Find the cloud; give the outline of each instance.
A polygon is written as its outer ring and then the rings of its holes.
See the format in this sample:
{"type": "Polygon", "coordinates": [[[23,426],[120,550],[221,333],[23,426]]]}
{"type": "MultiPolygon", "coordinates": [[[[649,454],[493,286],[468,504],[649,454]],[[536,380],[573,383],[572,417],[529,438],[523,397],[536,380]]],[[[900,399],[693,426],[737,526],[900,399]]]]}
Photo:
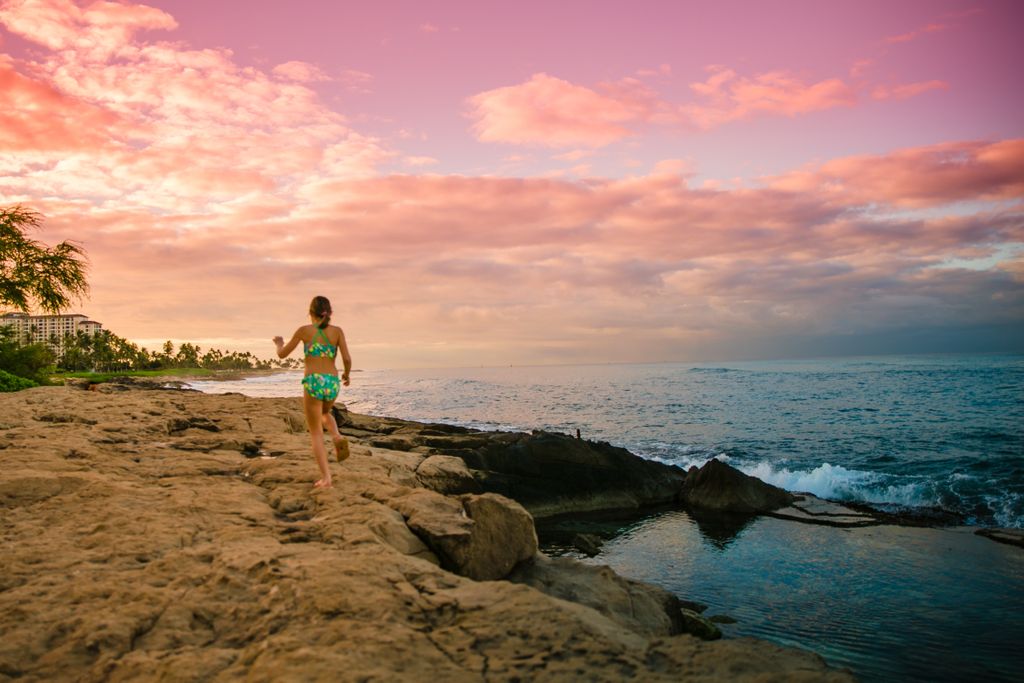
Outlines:
{"type": "MultiPolygon", "coordinates": [[[[998,254],[998,245],[1024,242],[1024,213],[998,208],[965,216],[898,217],[879,210],[867,189],[832,194],[771,186],[729,190],[692,189],[676,174],[654,173],[636,178],[571,180],[419,175],[348,177],[306,185],[295,193],[251,194],[208,214],[158,213],[85,204],[72,198],[63,203],[42,202],[49,230],[84,241],[94,263],[93,314],[118,331],[153,339],[169,328],[175,337],[272,336],[266,321],[297,320],[310,291],[323,292],[342,301],[335,306],[355,343],[376,362],[400,362],[404,352],[426,363],[520,361],[651,357],[666,358],[713,353],[736,339],[846,334],[938,326],[1010,324],[1024,314],[1024,282],[1019,253],[986,270],[946,267],[951,260],[998,254]],[[218,296],[198,315],[195,302],[208,300],[209,291],[218,296]]],[[[957,196],[969,199],[1007,195],[1024,180],[1012,142],[974,146],[970,162],[949,168],[948,186],[969,188],[957,196]]],[[[906,168],[890,177],[889,197],[898,204],[921,193],[910,159],[936,160],[928,148],[872,158],[837,159],[823,166],[852,172],[876,165],[906,168]]]]}
{"type": "MultiPolygon", "coordinates": [[[[431,159],[398,155],[330,109],[306,82],[241,64],[228,52],[157,40],[141,30],[174,25],[162,12],[69,9],[66,2],[5,4],[1,21],[38,46],[29,60],[1,60],[0,204],[23,202],[44,213],[46,242],[69,238],[84,242],[92,263],[92,297],[86,312],[128,337],[268,339],[301,322],[311,292],[331,295],[361,364],[525,362],[678,358],[719,353],[737,339],[780,338],[964,325],[1010,325],[1024,317],[1022,252],[1007,247],[1024,241],[1024,140],[970,141],[835,159],[735,189],[691,188],[685,160],[666,159],[644,177],[567,179],[380,173],[385,162],[427,166],[431,159]],[[88,36],[127,36],[122,45],[58,34],[68,25],[88,36]],[[918,211],[960,202],[957,212],[918,211]]],[[[575,164],[604,142],[623,138],[636,124],[678,125],[681,112],[634,78],[585,88],[540,73],[521,87],[491,91],[475,103],[481,134],[570,149],[563,160],[575,164]]],[[[716,121],[738,116],[795,115],[843,98],[819,80],[760,74],[748,77],[718,69],[697,95],[716,121]]]]}
{"type": "Polygon", "coordinates": [[[114,135],[112,128],[121,118],[114,113],[64,94],[47,82],[34,79],[18,72],[9,58],[0,54],[0,152],[32,150],[63,151],[104,146],[109,136],[114,135]]]}
{"type": "Polygon", "coordinates": [[[948,204],[959,201],[1019,199],[1024,196],[1024,138],[992,142],[958,142],[902,150],[884,155],[861,155],[834,160],[812,168],[783,175],[766,181],[773,187],[793,192],[814,193],[836,202],[860,204],[883,203],[901,207],[924,207],[948,204]]]}
{"type": "Polygon", "coordinates": [[[636,118],[637,112],[630,102],[602,95],[592,90],[539,72],[521,85],[504,87],[484,92],[469,98],[470,115],[475,121],[473,129],[481,141],[526,144],[538,144],[556,147],[575,146],[594,147],[606,145],[631,134],[622,124],[636,118]]]}
{"type": "Polygon", "coordinates": [[[7,0],[0,9],[0,20],[10,31],[53,50],[74,50],[80,54],[100,59],[121,53],[130,43],[136,33],[148,30],[171,30],[177,27],[176,21],[168,14],[156,8],[137,4],[125,4],[100,0],[82,8],[70,0],[7,0]]]}
{"type": "Polygon", "coordinates": [[[920,28],[914,30],[906,33],[885,37],[884,42],[889,44],[904,43],[914,40],[923,35],[930,33],[934,33],[946,30],[949,27],[945,24],[937,23],[933,22],[925,25],[920,28]]]}
{"type": "MultiPolygon", "coordinates": [[[[869,91],[875,100],[910,98],[931,90],[948,88],[947,84],[936,80],[908,84],[882,85],[848,82],[840,78],[805,80],[789,72],[780,70],[745,76],[723,66],[711,66],[706,80],[689,84],[694,97],[690,102],[674,103],[666,100],[642,81],[632,78],[597,84],[593,89],[542,73],[535,74],[526,82],[480,93],[467,100],[473,130],[480,141],[554,147],[601,147],[635,135],[641,126],[650,125],[706,130],[730,123],[762,116],[799,116],[826,110],[857,105],[869,91]]],[[[858,63],[854,68],[859,74],[867,63],[858,63]]]]}
{"type": "Polygon", "coordinates": [[[317,66],[306,62],[298,61],[289,61],[276,66],[272,69],[272,73],[277,76],[285,79],[303,83],[310,82],[325,81],[330,80],[329,76],[325,73],[317,66]]]}
{"type": "Polygon", "coordinates": [[[369,88],[374,79],[373,75],[369,73],[352,69],[347,69],[342,72],[340,76],[340,80],[346,87],[350,91],[365,94],[372,92],[369,88]]]}
{"type": "Polygon", "coordinates": [[[946,82],[938,80],[930,80],[930,81],[890,86],[879,85],[872,89],[871,94],[872,98],[878,100],[894,99],[899,100],[908,99],[932,90],[948,90],[950,86],[946,82]]]}
{"type": "Polygon", "coordinates": [[[270,73],[238,64],[229,50],[195,49],[180,43],[142,40],[139,30],[175,27],[173,18],[153,8],[100,2],[83,9],[62,0],[5,3],[0,21],[9,30],[49,50],[26,62],[0,58],[2,132],[0,145],[21,155],[0,157],[0,191],[9,197],[83,196],[121,208],[137,207],[155,211],[196,212],[219,210],[220,203],[253,194],[284,191],[307,178],[364,177],[392,156],[376,139],[356,133],[305,84],[324,75],[313,65],[292,61],[278,66],[270,73]]]}
{"type": "Polygon", "coordinates": [[[439,163],[437,159],[427,156],[408,156],[403,159],[404,164],[411,167],[422,167],[435,165],[439,163]]]}

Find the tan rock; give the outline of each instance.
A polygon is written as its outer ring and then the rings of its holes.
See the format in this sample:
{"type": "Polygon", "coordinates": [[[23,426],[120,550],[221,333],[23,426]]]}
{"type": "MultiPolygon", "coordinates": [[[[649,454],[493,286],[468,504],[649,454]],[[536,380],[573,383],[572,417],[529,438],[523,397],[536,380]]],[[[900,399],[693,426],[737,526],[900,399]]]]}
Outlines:
{"type": "MultiPolygon", "coordinates": [[[[125,388],[108,392],[42,387],[0,397],[0,414],[5,425],[0,452],[0,679],[97,681],[180,680],[310,681],[315,680],[689,680],[850,680],[815,656],[757,641],[702,642],[688,636],[653,638],[588,606],[554,598],[528,586],[502,581],[476,581],[435,566],[420,529],[431,529],[467,566],[497,571],[536,545],[526,514],[512,502],[484,496],[455,499],[423,488],[415,473],[424,456],[376,449],[365,457],[365,441],[352,434],[353,456],[340,465],[332,462],[334,489],[312,490],[317,475],[298,401],[125,388]],[[250,457],[225,445],[256,443],[280,455],[250,457]],[[509,555],[494,555],[495,546],[511,536],[509,555]],[[178,418],[190,425],[172,436],[167,425],[178,418]],[[202,450],[181,450],[181,442],[205,446],[202,450]],[[61,421],[38,420],[40,415],[71,417],[61,421]]],[[[352,430],[393,423],[386,420],[352,415],[352,430]]]]}
{"type": "Polygon", "coordinates": [[[462,459],[454,456],[438,455],[430,455],[423,460],[415,470],[417,480],[425,487],[444,494],[482,493],[482,489],[462,459]]]}
{"type": "Polygon", "coordinates": [[[679,600],[669,592],[655,586],[621,577],[608,567],[588,565],[570,558],[550,558],[539,554],[531,562],[521,565],[509,576],[509,580],[531,586],[551,596],[590,607],[632,631],[651,637],[668,636],[684,632],[684,624],[681,618],[679,600]]]}

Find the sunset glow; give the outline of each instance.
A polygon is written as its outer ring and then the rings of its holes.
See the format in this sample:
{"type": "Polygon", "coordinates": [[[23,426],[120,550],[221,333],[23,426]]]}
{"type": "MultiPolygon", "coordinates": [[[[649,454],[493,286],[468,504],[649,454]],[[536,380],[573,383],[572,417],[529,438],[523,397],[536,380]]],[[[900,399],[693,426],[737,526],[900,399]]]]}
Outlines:
{"type": "Polygon", "coordinates": [[[44,214],[42,241],[79,240],[90,257],[91,297],[80,310],[116,333],[150,346],[171,338],[272,356],[271,336],[292,332],[315,293],[330,297],[359,367],[685,360],[1024,348],[1024,40],[1024,6],[1015,1],[506,3],[160,1],[146,3],[0,0],[0,206],[21,204],[44,214]]]}

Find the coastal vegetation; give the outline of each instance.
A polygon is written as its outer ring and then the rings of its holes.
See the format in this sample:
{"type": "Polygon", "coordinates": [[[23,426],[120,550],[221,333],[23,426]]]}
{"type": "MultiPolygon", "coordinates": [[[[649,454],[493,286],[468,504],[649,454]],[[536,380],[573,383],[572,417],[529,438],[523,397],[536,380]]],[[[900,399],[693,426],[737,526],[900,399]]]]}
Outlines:
{"type": "MultiPolygon", "coordinates": [[[[0,391],[14,391],[52,382],[54,377],[78,376],[100,381],[113,375],[135,374],[150,375],[185,374],[207,374],[219,371],[266,370],[295,367],[296,360],[262,360],[248,352],[227,352],[212,348],[204,351],[197,345],[185,341],[176,348],[171,341],[166,341],[159,350],[149,351],[107,330],[92,334],[82,331],[59,338],[54,334],[47,344],[32,341],[28,332],[22,338],[11,328],[0,325],[0,391]]],[[[67,241],[49,247],[29,237],[30,231],[40,227],[41,219],[38,213],[20,206],[0,208],[0,304],[27,312],[31,307],[57,314],[76,300],[81,300],[88,292],[86,255],[83,246],[67,241]]]]}
{"type": "Polygon", "coordinates": [[[51,339],[54,347],[62,349],[62,353],[54,352],[50,346],[21,339],[9,328],[0,326],[0,385],[0,391],[15,391],[71,377],[87,378],[98,383],[116,376],[203,376],[225,371],[264,371],[297,367],[296,359],[264,360],[249,352],[228,352],[213,348],[204,350],[197,345],[185,341],[177,347],[170,341],[166,341],[159,351],[150,351],[104,329],[95,335],[83,332],[65,336],[63,340],[51,339]]]}

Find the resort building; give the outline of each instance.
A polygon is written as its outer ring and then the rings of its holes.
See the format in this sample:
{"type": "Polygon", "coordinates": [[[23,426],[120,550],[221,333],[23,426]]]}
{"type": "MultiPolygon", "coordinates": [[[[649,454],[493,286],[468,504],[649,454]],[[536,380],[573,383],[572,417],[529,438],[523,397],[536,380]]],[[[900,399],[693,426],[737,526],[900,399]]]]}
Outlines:
{"type": "Polygon", "coordinates": [[[80,331],[94,335],[102,329],[102,325],[98,322],[88,319],[85,315],[79,314],[57,315],[31,315],[21,312],[13,312],[0,315],[0,324],[13,328],[18,339],[30,343],[44,343],[59,356],[63,353],[63,343],[65,335],[73,335],[80,331]]]}

